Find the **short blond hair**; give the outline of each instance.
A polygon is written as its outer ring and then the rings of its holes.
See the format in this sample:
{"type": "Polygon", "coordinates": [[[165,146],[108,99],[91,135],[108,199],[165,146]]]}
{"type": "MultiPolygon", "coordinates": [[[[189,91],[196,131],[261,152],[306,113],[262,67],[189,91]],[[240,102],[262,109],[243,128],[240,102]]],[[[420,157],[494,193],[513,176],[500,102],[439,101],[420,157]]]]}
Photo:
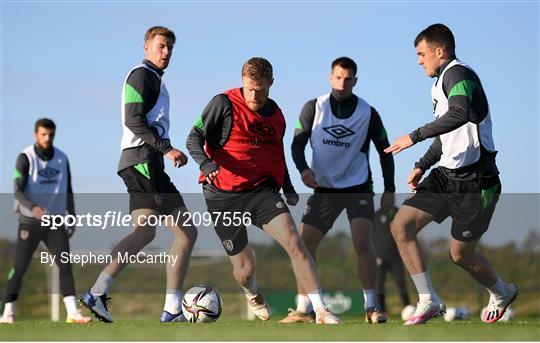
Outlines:
{"type": "Polygon", "coordinates": [[[258,81],[265,77],[268,81],[273,79],[273,68],[269,61],[261,57],[254,57],[247,60],[244,64],[242,68],[242,77],[247,77],[253,80],[258,81]]]}
{"type": "Polygon", "coordinates": [[[174,44],[176,39],[175,35],[173,31],[165,27],[161,26],[155,26],[148,29],[145,35],[145,43],[149,40],[153,39],[155,36],[160,35],[164,36],[172,40],[172,44],[174,44]]]}

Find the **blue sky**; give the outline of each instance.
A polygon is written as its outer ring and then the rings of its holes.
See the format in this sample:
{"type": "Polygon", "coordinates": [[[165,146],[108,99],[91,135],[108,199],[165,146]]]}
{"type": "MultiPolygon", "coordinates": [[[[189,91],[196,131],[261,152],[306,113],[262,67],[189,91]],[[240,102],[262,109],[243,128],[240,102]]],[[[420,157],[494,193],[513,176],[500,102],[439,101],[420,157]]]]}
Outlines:
{"type": "MultiPolygon", "coordinates": [[[[171,96],[171,135],[173,145],[185,151],[185,139],[195,120],[212,96],[240,84],[240,70],[243,62],[253,56],[265,56],[274,65],[275,81],[270,94],[284,110],[288,127],[285,139],[287,160],[297,192],[308,192],[293,164],[289,148],[296,120],[305,101],[329,91],[328,77],[330,61],[340,56],[349,56],[357,61],[359,80],[354,92],[377,108],[392,140],[433,119],[430,92],[432,82],[418,65],[412,42],[418,32],[433,23],[443,22],[453,30],[456,40],[458,57],[473,67],[480,76],[490,103],[503,190],[508,193],[539,193],[539,3],[535,2],[218,2],[4,2],[2,6],[1,59],[1,193],[11,193],[13,167],[17,154],[32,141],[33,123],[38,117],[47,116],[54,119],[58,126],[55,144],[67,153],[71,161],[74,189],[78,192],[124,193],[126,188],[116,173],[121,133],[120,110],[121,86],[127,72],[143,58],[143,37],[147,27],[162,24],[174,30],[178,38],[172,61],[164,77],[171,96]]],[[[430,143],[424,142],[396,156],[396,183],[398,192],[408,192],[406,178],[415,162],[427,149],[430,143]]],[[[181,192],[201,192],[196,182],[199,168],[191,160],[189,165],[181,169],[166,168],[181,192]]],[[[382,179],[376,151],[372,146],[371,161],[376,191],[382,191],[382,179]]]]}
{"type": "MultiPolygon", "coordinates": [[[[1,178],[2,192],[11,192],[12,167],[19,151],[32,142],[33,121],[40,116],[49,116],[58,123],[56,145],[68,153],[71,160],[75,190],[79,192],[124,192],[124,184],[115,174],[121,133],[120,118],[120,95],[123,79],[130,68],[142,59],[142,38],[149,25],[166,25],[176,32],[178,41],[165,79],[171,95],[172,143],[184,150],[185,138],[198,115],[212,96],[240,84],[239,72],[243,62],[251,56],[264,56],[274,64],[276,80],[270,94],[282,107],[287,118],[286,152],[294,182],[299,191],[309,191],[302,184],[290,158],[289,148],[295,122],[303,103],[328,91],[329,64],[334,58],[344,55],[354,58],[359,66],[359,82],[354,92],[378,108],[392,140],[433,119],[429,94],[432,81],[417,64],[412,42],[417,33],[431,23],[442,22],[450,26],[456,36],[458,57],[473,67],[480,76],[490,101],[500,170],[505,192],[539,192],[538,29],[538,3],[432,2],[283,3],[279,2],[251,3],[191,3],[91,2],[40,3],[3,2],[2,7],[2,171],[1,178]]],[[[428,141],[398,155],[396,159],[396,183],[399,191],[407,192],[405,180],[413,164],[429,147],[428,141]]],[[[168,171],[182,192],[197,192],[201,189],[196,183],[197,166],[191,162],[186,168],[168,171]]],[[[371,158],[376,190],[383,189],[376,151],[372,148],[371,158]]]]}

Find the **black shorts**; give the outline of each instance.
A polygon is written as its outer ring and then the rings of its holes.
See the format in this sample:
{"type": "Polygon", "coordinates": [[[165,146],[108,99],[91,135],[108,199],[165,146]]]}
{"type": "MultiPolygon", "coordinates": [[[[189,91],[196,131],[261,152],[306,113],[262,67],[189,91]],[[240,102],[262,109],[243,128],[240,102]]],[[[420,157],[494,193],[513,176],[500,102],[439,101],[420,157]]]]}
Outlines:
{"type": "Polygon", "coordinates": [[[314,194],[308,199],[302,219],[303,223],[311,225],[319,229],[325,234],[331,229],[335,221],[344,209],[346,209],[349,222],[356,218],[364,218],[372,221],[374,216],[374,208],[373,193],[370,182],[355,186],[341,189],[316,188],[314,194]]]}
{"type": "Polygon", "coordinates": [[[469,181],[454,180],[443,175],[439,169],[434,169],[417,187],[415,191],[402,204],[416,208],[435,216],[435,222],[442,223],[449,215],[452,219],[451,235],[454,239],[464,242],[476,241],[487,231],[501,192],[501,185],[498,176],[484,179],[469,181]]]}
{"type": "Polygon", "coordinates": [[[247,217],[252,224],[262,229],[263,226],[282,213],[290,213],[289,209],[285,202],[279,193],[277,187],[265,185],[253,190],[249,192],[220,192],[219,198],[208,196],[205,188],[205,196],[208,212],[210,212],[214,222],[215,230],[229,256],[233,256],[241,252],[247,245],[248,241],[246,223],[243,219],[247,217]]]}
{"type": "Polygon", "coordinates": [[[127,190],[130,196],[130,213],[138,209],[152,209],[164,215],[174,214],[180,209],[186,207],[181,195],[162,168],[150,163],[144,163],[137,166],[131,166],[119,172],[119,175],[127,186],[127,190]]]}

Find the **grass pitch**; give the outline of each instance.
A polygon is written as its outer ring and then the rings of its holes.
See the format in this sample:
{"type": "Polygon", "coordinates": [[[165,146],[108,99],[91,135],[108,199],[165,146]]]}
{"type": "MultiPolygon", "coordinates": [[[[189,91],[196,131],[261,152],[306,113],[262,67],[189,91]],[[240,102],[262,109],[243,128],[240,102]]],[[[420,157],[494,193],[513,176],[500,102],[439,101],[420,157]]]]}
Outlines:
{"type": "Polygon", "coordinates": [[[477,320],[465,321],[445,322],[441,319],[432,320],[428,324],[412,327],[404,327],[401,321],[392,321],[380,325],[366,324],[357,318],[344,318],[343,325],[287,324],[279,324],[277,318],[267,322],[238,320],[222,317],[218,322],[211,324],[171,323],[163,324],[154,319],[150,320],[132,319],[121,319],[112,324],[96,322],[85,325],[77,324],[55,323],[45,320],[21,320],[14,325],[0,325],[0,341],[32,340],[47,341],[196,341],[352,341],[382,341],[386,340],[397,341],[457,341],[540,341],[540,318],[535,318],[488,325],[477,320]]]}

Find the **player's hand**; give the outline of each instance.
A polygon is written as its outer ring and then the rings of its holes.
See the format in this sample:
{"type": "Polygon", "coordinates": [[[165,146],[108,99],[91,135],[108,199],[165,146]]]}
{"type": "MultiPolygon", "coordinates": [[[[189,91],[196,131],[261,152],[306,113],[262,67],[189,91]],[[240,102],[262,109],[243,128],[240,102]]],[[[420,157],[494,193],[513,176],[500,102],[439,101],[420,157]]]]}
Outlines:
{"type": "Polygon", "coordinates": [[[42,216],[48,213],[46,209],[40,206],[34,206],[32,209],[32,216],[40,221],[42,216]]]}
{"type": "Polygon", "coordinates": [[[67,228],[66,226],[66,231],[68,238],[68,239],[72,237],[75,232],[76,228],[76,226],[68,226],[67,228]]]}
{"type": "Polygon", "coordinates": [[[284,193],[284,195],[286,199],[287,204],[291,206],[296,206],[299,200],[299,195],[295,192],[293,193],[284,193]]]}
{"type": "Polygon", "coordinates": [[[391,154],[395,155],[404,150],[408,148],[414,144],[412,140],[408,134],[406,135],[401,137],[397,139],[396,139],[394,143],[384,150],[384,152],[389,153],[393,153],[391,154]]]}
{"type": "Polygon", "coordinates": [[[380,205],[383,212],[386,213],[394,206],[395,202],[395,195],[394,193],[385,191],[381,196],[381,200],[380,205]]]}
{"type": "Polygon", "coordinates": [[[209,184],[213,184],[213,182],[216,178],[220,171],[218,168],[217,170],[210,172],[206,177],[206,182],[209,184]]]}
{"type": "Polygon", "coordinates": [[[187,164],[188,159],[186,155],[181,151],[177,149],[173,148],[165,155],[165,156],[171,160],[174,166],[179,168],[187,164]]]}
{"type": "Polygon", "coordinates": [[[310,188],[314,188],[317,187],[317,183],[315,177],[315,173],[309,168],[308,168],[303,171],[302,170],[301,177],[303,182],[306,186],[310,188]]]}
{"type": "Polygon", "coordinates": [[[421,169],[415,167],[408,177],[408,179],[407,181],[409,186],[411,190],[415,190],[422,177],[424,173],[421,169]]]}

